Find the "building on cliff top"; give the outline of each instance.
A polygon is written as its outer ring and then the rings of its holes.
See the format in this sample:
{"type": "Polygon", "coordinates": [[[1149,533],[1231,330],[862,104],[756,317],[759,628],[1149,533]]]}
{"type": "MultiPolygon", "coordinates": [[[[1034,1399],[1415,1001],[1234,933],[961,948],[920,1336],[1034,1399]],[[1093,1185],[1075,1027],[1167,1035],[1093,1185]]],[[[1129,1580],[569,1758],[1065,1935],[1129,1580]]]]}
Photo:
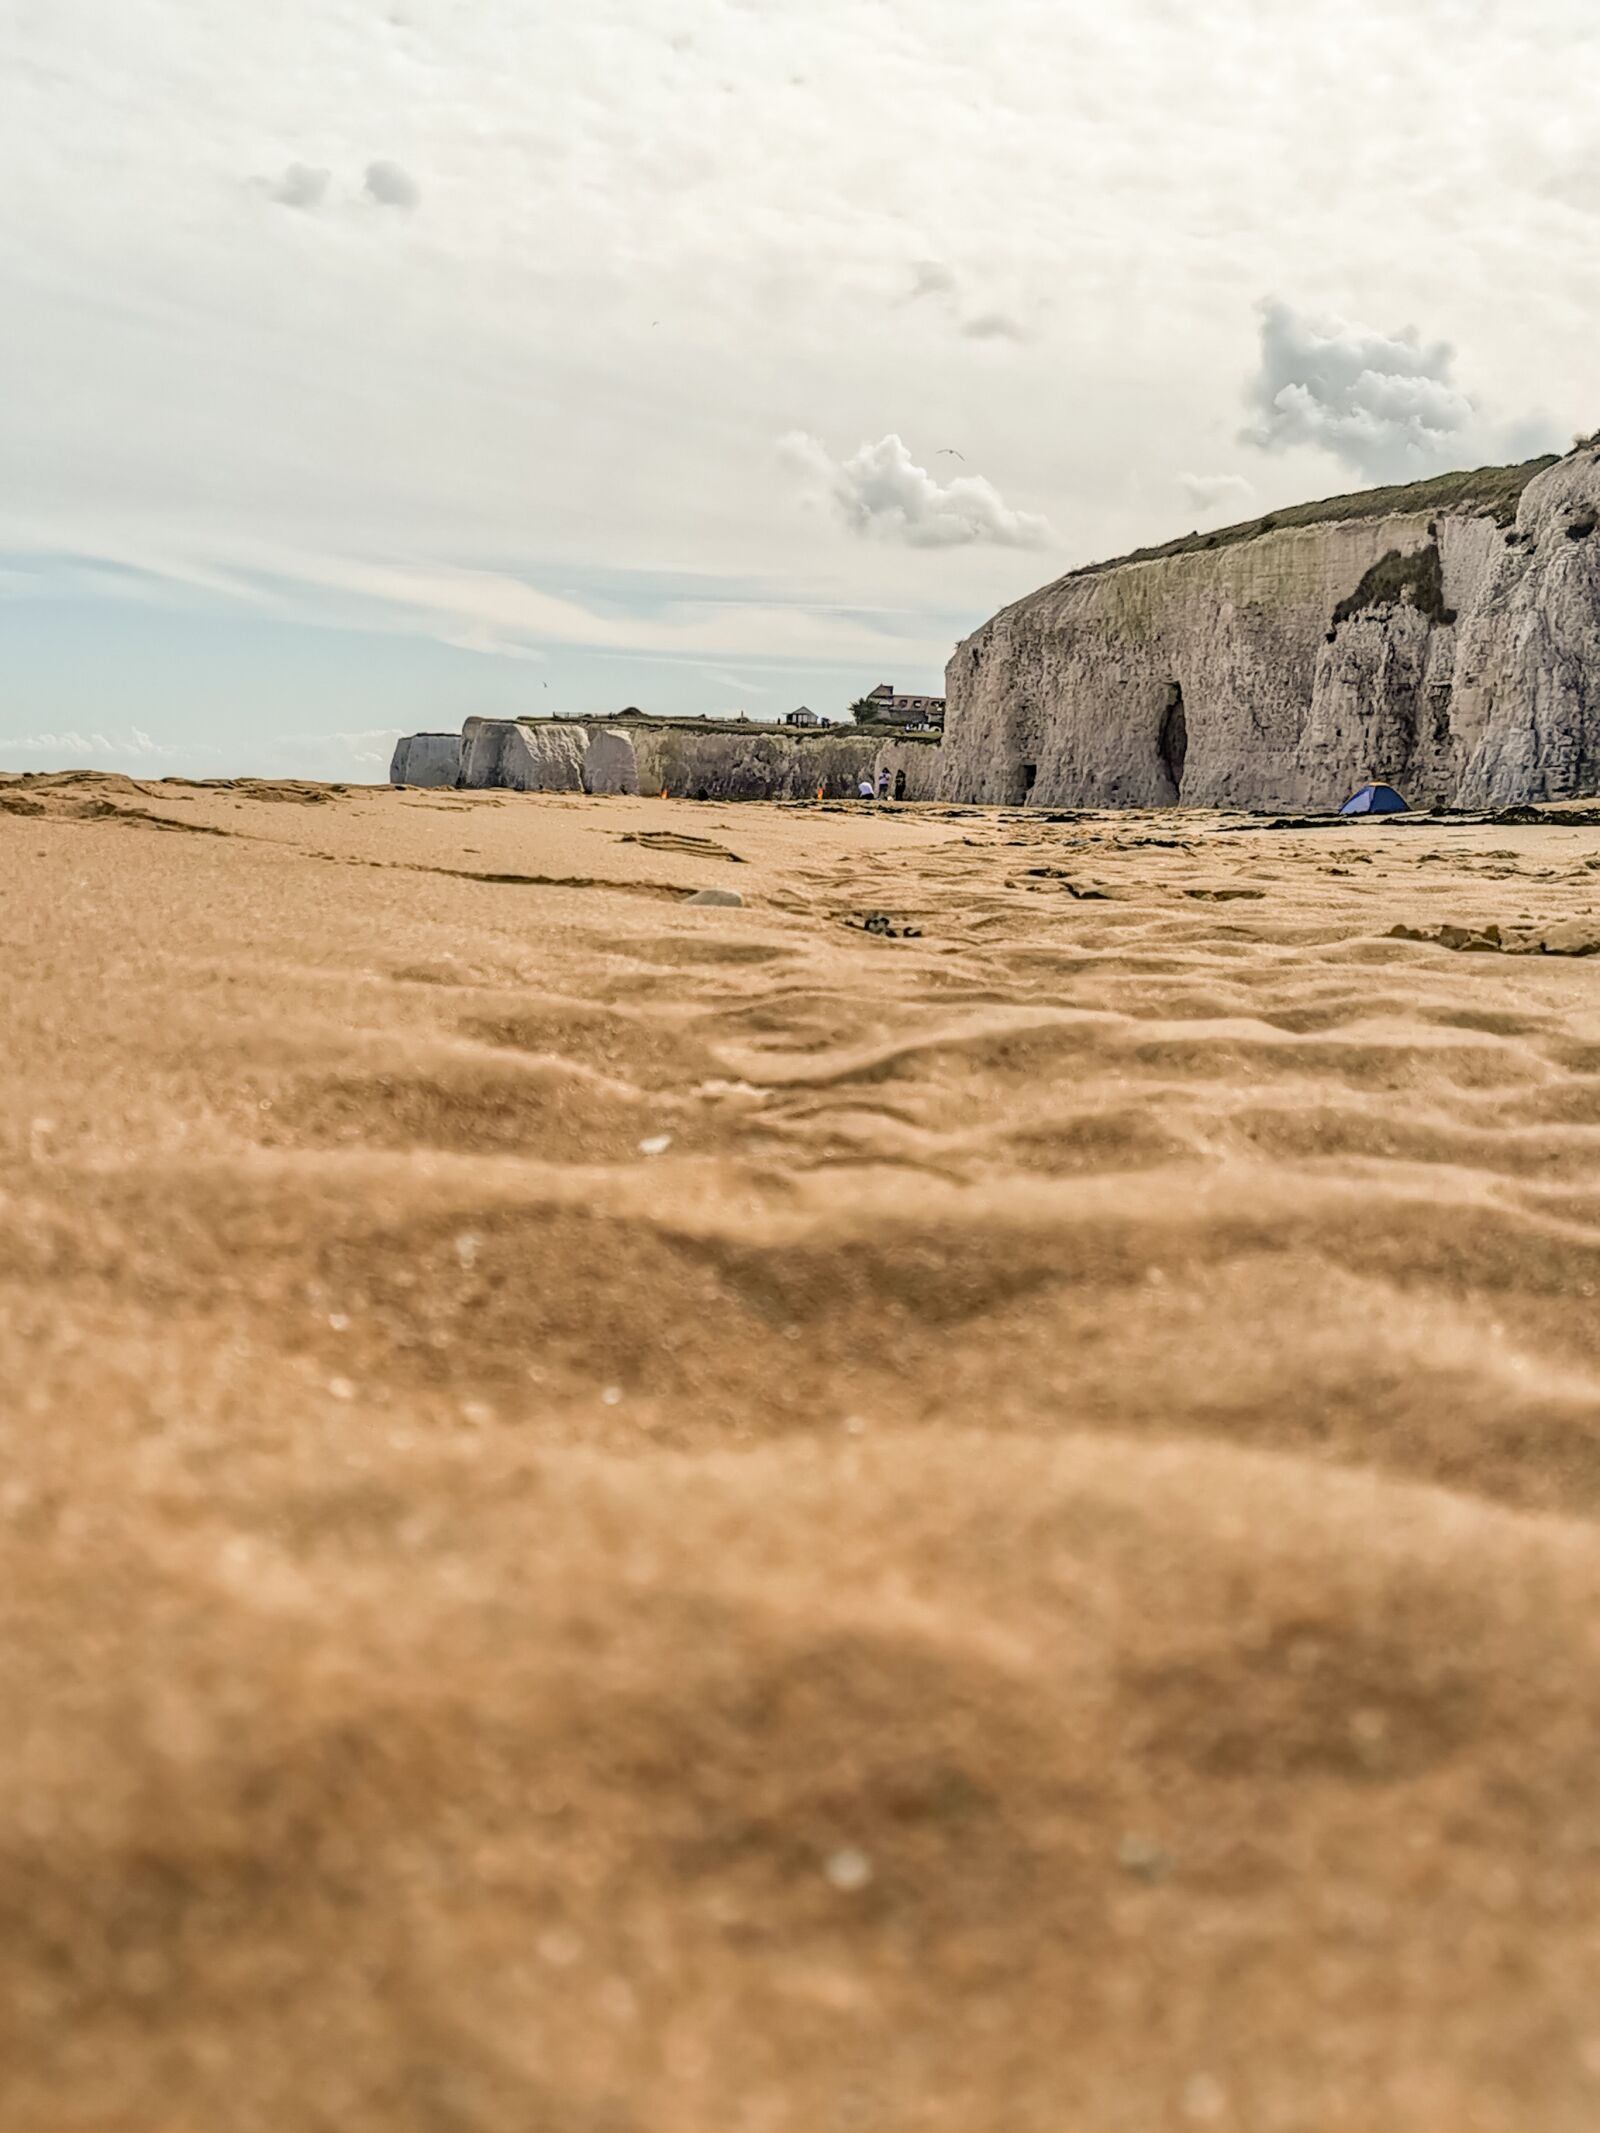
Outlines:
{"type": "Polygon", "coordinates": [[[946,704],[944,697],[902,694],[887,683],[882,683],[867,693],[866,702],[872,705],[874,719],[905,726],[910,730],[936,730],[944,725],[946,704]]]}

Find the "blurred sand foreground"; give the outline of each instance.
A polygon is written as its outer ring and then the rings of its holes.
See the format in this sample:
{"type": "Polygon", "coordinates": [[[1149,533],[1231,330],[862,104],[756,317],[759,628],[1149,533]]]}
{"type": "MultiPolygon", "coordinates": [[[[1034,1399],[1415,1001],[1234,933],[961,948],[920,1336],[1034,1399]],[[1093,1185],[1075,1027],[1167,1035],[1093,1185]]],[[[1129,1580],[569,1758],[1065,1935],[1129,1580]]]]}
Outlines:
{"type": "Polygon", "coordinates": [[[1600,829],[1398,824],[1273,831],[1185,813],[1056,820],[979,810],[802,809],[262,785],[203,789],[79,775],[0,782],[4,1075],[0,1085],[0,2126],[8,2133],[1334,2133],[1593,2133],[1600,2090],[1600,962],[1566,952],[1600,942],[1600,829]],[[698,887],[737,888],[743,909],[686,906],[698,887]]]}

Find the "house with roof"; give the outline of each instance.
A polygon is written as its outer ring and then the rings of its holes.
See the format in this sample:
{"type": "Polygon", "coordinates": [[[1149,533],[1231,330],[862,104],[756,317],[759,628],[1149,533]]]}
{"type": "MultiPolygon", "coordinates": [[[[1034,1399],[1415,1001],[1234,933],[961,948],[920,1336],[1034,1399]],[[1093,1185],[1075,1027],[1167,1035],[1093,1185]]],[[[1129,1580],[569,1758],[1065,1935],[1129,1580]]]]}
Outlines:
{"type": "Polygon", "coordinates": [[[941,696],[912,695],[899,692],[891,684],[883,683],[868,692],[866,701],[874,707],[873,716],[886,722],[901,725],[912,731],[942,730],[945,716],[945,699],[941,696]]]}

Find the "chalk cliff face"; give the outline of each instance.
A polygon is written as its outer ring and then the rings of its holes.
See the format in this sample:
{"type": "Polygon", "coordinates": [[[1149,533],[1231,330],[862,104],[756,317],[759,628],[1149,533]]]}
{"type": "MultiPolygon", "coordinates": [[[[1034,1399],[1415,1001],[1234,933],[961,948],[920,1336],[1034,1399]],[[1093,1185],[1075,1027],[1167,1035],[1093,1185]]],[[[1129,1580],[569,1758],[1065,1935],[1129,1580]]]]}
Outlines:
{"type": "Polygon", "coordinates": [[[511,720],[468,718],[463,727],[460,784],[467,787],[491,787],[528,791],[547,790],[584,791],[583,768],[589,732],[581,726],[549,723],[527,726],[511,720]]]}
{"type": "Polygon", "coordinates": [[[782,799],[855,797],[859,782],[886,766],[900,798],[932,798],[938,779],[938,750],[916,742],[881,743],[876,737],[844,729],[801,739],[781,731],[729,724],[723,731],[664,723],[608,727],[576,722],[468,718],[461,736],[416,734],[397,743],[390,774],[393,784],[440,784],[533,791],[652,794],[711,799],[782,799]]]}
{"type": "Polygon", "coordinates": [[[948,714],[938,790],[945,799],[1135,807],[1182,804],[1329,809],[1369,776],[1395,782],[1413,803],[1506,804],[1600,790],[1600,454],[1592,443],[1528,479],[1510,526],[1485,509],[1438,509],[1423,490],[1409,509],[1403,492],[1374,497],[1374,513],[1297,524],[1067,577],[1006,609],[958,647],[947,669],[948,714]]]}
{"type": "Polygon", "coordinates": [[[462,737],[458,734],[423,733],[404,737],[397,743],[390,771],[391,783],[418,786],[454,786],[459,782],[462,760],[462,737]]]}
{"type": "Polygon", "coordinates": [[[1455,721],[1465,752],[1462,797],[1470,804],[1488,800],[1553,799],[1600,791],[1600,447],[1592,446],[1560,463],[1526,491],[1514,541],[1498,558],[1498,567],[1465,622],[1457,667],[1455,721]]]}
{"type": "Polygon", "coordinates": [[[933,743],[901,740],[884,742],[878,749],[871,768],[875,789],[882,772],[888,772],[888,793],[895,799],[914,802],[934,800],[939,797],[942,772],[942,749],[933,743]]]}
{"type": "Polygon", "coordinates": [[[827,798],[852,795],[860,778],[871,774],[875,742],[843,731],[800,740],[778,733],[732,729],[725,734],[686,729],[679,733],[664,724],[641,731],[635,740],[641,791],[717,799],[794,799],[814,797],[819,785],[827,798]]]}

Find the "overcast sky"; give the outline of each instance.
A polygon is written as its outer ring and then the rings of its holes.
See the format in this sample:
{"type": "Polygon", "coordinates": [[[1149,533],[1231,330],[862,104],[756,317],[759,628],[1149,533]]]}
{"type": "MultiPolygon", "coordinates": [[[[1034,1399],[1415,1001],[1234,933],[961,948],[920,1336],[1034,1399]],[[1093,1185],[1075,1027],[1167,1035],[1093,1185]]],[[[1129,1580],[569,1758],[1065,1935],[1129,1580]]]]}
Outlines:
{"type": "Polygon", "coordinates": [[[0,0],[0,763],[382,776],[393,731],[518,710],[835,711],[876,680],[932,688],[956,639],[1000,604],[1084,560],[1305,497],[1545,449],[1600,421],[1594,338],[1600,241],[1600,7],[1583,0],[791,0],[0,0]]]}

